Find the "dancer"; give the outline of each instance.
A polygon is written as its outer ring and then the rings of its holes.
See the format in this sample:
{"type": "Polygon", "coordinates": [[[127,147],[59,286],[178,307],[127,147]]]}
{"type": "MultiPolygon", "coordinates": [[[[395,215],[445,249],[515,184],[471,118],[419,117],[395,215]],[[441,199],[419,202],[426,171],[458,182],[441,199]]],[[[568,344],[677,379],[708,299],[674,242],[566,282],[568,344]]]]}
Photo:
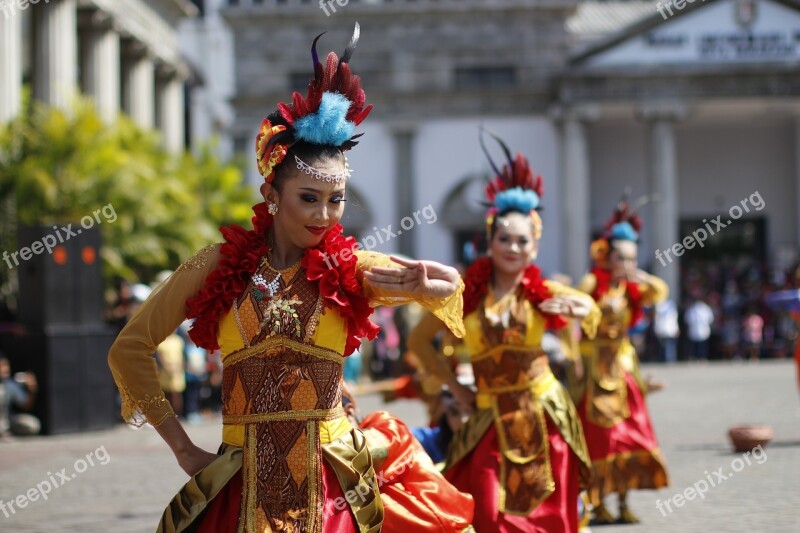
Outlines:
{"type": "Polygon", "coordinates": [[[656,489],[667,485],[667,475],[664,461],[659,450],[644,398],[650,387],[640,376],[638,357],[629,339],[628,329],[642,319],[644,306],[651,306],[666,299],[668,290],[663,280],[637,269],[637,242],[642,220],[625,202],[621,202],[607,226],[605,235],[592,243],[591,254],[596,266],[580,282],[579,289],[593,296],[602,311],[602,320],[595,339],[581,341],[583,376],[571,389],[580,414],[593,466],[593,475],[590,497],[593,508],[593,524],[607,524],[618,520],[623,523],[637,523],[638,519],[627,506],[627,494],[632,489],[656,489]],[[603,503],[604,496],[614,492],[619,494],[619,518],[615,520],[603,503]]]}
{"type": "Polygon", "coordinates": [[[424,317],[410,338],[411,349],[448,387],[459,402],[474,413],[453,438],[444,474],[459,490],[472,494],[477,504],[473,524],[478,532],[514,531],[569,532],[578,531],[578,496],[581,484],[586,485],[591,465],[576,410],[563,386],[555,379],[540,343],[545,330],[565,326],[565,317],[580,318],[586,334],[593,335],[601,313],[589,296],[544,278],[532,262],[536,257],[543,224],[537,211],[542,193],[542,176],[534,176],[526,159],[519,153],[514,159],[505,144],[498,139],[508,161],[500,172],[488,156],[496,175],[485,190],[491,206],[486,220],[490,255],[476,260],[465,272],[464,313],[467,333],[464,339],[474,371],[477,394],[459,384],[444,357],[438,357],[433,340],[445,326],[433,315],[424,317]]]}
{"type": "Polygon", "coordinates": [[[361,420],[355,400],[347,385],[343,383],[342,404],[352,425],[362,430],[373,460],[384,509],[383,533],[402,533],[423,532],[458,533],[473,530],[470,525],[474,510],[473,496],[458,491],[440,472],[405,423],[384,410],[368,414],[361,420]]]}
{"type": "Polygon", "coordinates": [[[158,531],[232,532],[237,531],[379,532],[383,514],[371,459],[362,434],[350,426],[341,406],[342,359],[355,351],[363,337],[374,338],[378,329],[369,319],[373,305],[417,301],[444,320],[456,334],[462,334],[461,307],[462,284],[455,269],[434,262],[393,259],[380,254],[355,252],[355,239],[343,236],[339,221],[343,213],[346,181],[350,172],[343,152],[356,144],[353,130],[370,112],[358,76],[353,76],[348,63],[359,36],[359,25],[341,59],[331,52],[324,67],[318,59],[315,40],[311,49],[315,74],[305,98],[294,92],[291,105],[282,104],[262,124],[256,143],[259,170],[266,179],[260,190],[265,202],[255,206],[252,231],[234,225],[221,230],[226,242],[202,249],[157,288],[120,334],[109,353],[109,363],[123,399],[123,416],[133,424],[151,423],[173,451],[181,467],[192,477],[164,511],[158,531]],[[189,334],[197,345],[208,350],[221,349],[223,366],[223,442],[217,455],[202,450],[189,439],[160,390],[151,353],[186,317],[195,320],[189,334]],[[344,507],[333,504],[356,492],[344,507]]]}

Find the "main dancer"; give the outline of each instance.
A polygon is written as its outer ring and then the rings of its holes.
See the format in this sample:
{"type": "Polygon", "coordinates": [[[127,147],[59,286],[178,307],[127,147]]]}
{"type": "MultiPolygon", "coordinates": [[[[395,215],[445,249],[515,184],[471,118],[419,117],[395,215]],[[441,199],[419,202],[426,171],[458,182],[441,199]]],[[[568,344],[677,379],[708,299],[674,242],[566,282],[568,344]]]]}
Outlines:
{"type": "Polygon", "coordinates": [[[259,170],[266,180],[259,189],[265,202],[255,206],[252,231],[233,226],[221,229],[226,243],[208,246],[186,261],[151,296],[118,336],[109,354],[110,365],[123,399],[123,416],[133,424],[151,423],[175,454],[177,462],[191,478],[164,512],[158,531],[234,532],[238,531],[379,532],[383,511],[370,455],[362,434],[351,426],[341,407],[342,359],[355,351],[363,337],[374,338],[378,329],[369,319],[373,305],[417,301],[445,321],[456,334],[462,335],[461,302],[462,283],[455,269],[434,262],[391,259],[380,254],[355,251],[355,239],[343,236],[339,223],[344,209],[346,179],[350,173],[343,151],[355,146],[354,128],[369,114],[359,77],[353,75],[348,64],[359,35],[358,26],[342,58],[330,53],[324,66],[318,61],[315,38],[311,53],[315,73],[305,98],[294,92],[291,105],[282,104],[263,122],[256,143],[259,170]],[[217,455],[196,447],[177,420],[159,387],[152,355],[155,347],[187,317],[195,320],[189,335],[199,347],[221,350],[223,361],[223,443],[217,455]]]}

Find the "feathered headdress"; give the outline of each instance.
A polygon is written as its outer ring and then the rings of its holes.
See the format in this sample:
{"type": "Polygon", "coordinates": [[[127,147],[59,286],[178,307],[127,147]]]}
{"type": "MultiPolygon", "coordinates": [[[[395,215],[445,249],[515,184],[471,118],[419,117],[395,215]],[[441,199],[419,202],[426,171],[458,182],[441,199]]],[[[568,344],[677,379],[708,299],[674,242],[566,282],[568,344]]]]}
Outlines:
{"type": "Polygon", "coordinates": [[[513,158],[509,147],[497,136],[481,127],[480,143],[482,149],[495,173],[495,177],[489,181],[485,189],[485,194],[489,204],[489,209],[486,216],[487,236],[490,235],[495,216],[511,211],[516,211],[529,214],[535,229],[535,239],[541,238],[542,222],[537,211],[541,208],[541,199],[543,195],[543,181],[541,175],[534,175],[527,159],[519,152],[513,158]],[[484,140],[484,132],[496,140],[503,150],[507,161],[500,170],[487,150],[484,140]]]}
{"type": "MultiPolygon", "coordinates": [[[[359,76],[353,75],[349,63],[360,36],[360,26],[356,23],[352,37],[340,59],[334,52],[329,52],[324,68],[320,61],[316,48],[317,42],[324,33],[317,36],[313,41],[311,49],[314,77],[310,82],[305,98],[298,92],[293,92],[291,104],[279,103],[278,110],[286,124],[272,124],[267,117],[263,121],[255,143],[260,173],[270,182],[274,179],[274,167],[281,163],[291,145],[299,141],[320,145],[337,147],[344,152],[357,144],[356,140],[360,135],[354,135],[355,127],[363,121],[372,109],[372,105],[365,105],[366,98],[359,76]]],[[[297,167],[302,169],[300,160],[297,167]]]]}
{"type": "Polygon", "coordinates": [[[637,242],[642,225],[642,220],[636,209],[650,201],[646,196],[639,200],[636,207],[630,205],[625,194],[617,205],[611,217],[606,223],[603,235],[592,243],[590,253],[592,259],[601,266],[605,266],[610,248],[611,241],[618,240],[637,242]]]}

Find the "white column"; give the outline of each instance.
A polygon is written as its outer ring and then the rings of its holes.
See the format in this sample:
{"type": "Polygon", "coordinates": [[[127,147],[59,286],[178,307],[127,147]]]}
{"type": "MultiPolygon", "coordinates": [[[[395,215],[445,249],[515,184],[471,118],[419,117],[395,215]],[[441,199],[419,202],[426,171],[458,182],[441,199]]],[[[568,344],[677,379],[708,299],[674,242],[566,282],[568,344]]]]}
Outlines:
{"type": "Polygon", "coordinates": [[[185,103],[183,82],[178,75],[173,75],[163,81],[159,86],[159,97],[160,103],[158,109],[160,116],[158,122],[161,128],[165,146],[170,152],[179,153],[184,149],[184,111],[185,103]]]}
{"type": "MultiPolygon", "coordinates": [[[[661,251],[680,243],[679,228],[678,193],[678,175],[674,123],[684,118],[686,113],[685,107],[679,104],[647,104],[640,109],[640,116],[649,122],[650,168],[651,192],[655,200],[652,204],[653,220],[651,225],[652,245],[661,251]]],[[[674,257],[672,261],[664,261],[664,265],[657,263],[655,274],[664,279],[669,286],[671,297],[677,299],[680,293],[679,277],[680,267],[680,257],[674,257]]]]}
{"type": "MultiPolygon", "coordinates": [[[[414,141],[417,131],[417,125],[412,122],[401,121],[390,124],[390,127],[394,142],[395,164],[395,208],[399,220],[408,215],[412,214],[415,208],[416,194],[416,183],[414,173],[414,141]]],[[[401,231],[397,231],[398,251],[402,254],[412,257],[417,257],[416,240],[413,231],[401,231]]]]}
{"type": "Polygon", "coordinates": [[[155,121],[155,68],[153,59],[146,54],[141,54],[130,58],[130,62],[125,70],[125,96],[124,109],[133,120],[142,128],[153,129],[155,121]]]}
{"type": "Polygon", "coordinates": [[[34,97],[50,105],[66,110],[77,91],[78,56],[77,35],[77,15],[76,0],[52,0],[47,4],[39,4],[31,8],[34,15],[35,35],[34,97]]]}
{"type": "Polygon", "coordinates": [[[83,85],[85,92],[93,98],[99,114],[106,122],[112,122],[117,118],[120,108],[121,59],[120,52],[120,36],[110,24],[105,24],[87,31],[82,52],[83,58],[83,85]]]}
{"type": "Polygon", "coordinates": [[[599,109],[593,106],[589,107],[584,106],[561,111],[558,117],[561,121],[561,180],[562,186],[561,207],[563,230],[563,270],[577,283],[589,267],[589,252],[591,227],[590,216],[590,199],[591,183],[589,150],[586,129],[586,122],[596,120],[599,115],[599,109]]]}
{"type": "MultiPolygon", "coordinates": [[[[0,124],[6,123],[19,113],[21,105],[22,71],[22,55],[21,28],[22,14],[5,11],[0,18],[0,124]]],[[[12,9],[4,4],[6,10],[12,9]]]]}

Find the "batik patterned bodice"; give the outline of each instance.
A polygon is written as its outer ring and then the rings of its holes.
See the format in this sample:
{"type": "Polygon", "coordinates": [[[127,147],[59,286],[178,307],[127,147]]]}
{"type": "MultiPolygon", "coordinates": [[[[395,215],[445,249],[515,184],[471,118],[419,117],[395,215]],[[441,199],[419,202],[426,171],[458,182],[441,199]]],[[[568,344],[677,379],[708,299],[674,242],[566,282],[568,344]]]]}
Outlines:
{"type": "MultiPolygon", "coordinates": [[[[342,375],[342,353],[314,345],[313,341],[323,308],[317,284],[308,280],[304,270],[298,265],[283,271],[274,270],[265,259],[254,274],[246,289],[232,305],[231,311],[240,341],[238,349],[223,351],[223,424],[242,432],[244,493],[240,522],[244,531],[267,531],[288,527],[302,531],[321,531],[322,508],[321,453],[319,434],[322,427],[338,419],[341,427],[349,429],[342,419],[340,383],[342,375]]],[[[221,343],[227,349],[230,343],[221,343]]]]}

